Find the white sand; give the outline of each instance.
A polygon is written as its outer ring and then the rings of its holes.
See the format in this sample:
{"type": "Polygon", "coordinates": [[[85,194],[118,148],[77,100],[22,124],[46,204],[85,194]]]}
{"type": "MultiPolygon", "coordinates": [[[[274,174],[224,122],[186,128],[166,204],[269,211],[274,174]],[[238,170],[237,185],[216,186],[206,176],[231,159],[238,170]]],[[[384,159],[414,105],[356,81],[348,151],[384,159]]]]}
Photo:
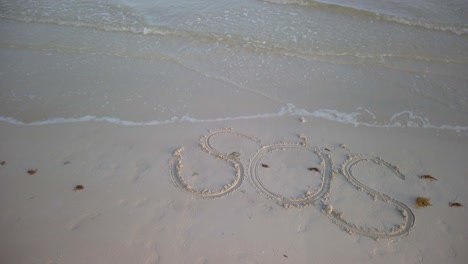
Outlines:
{"type": "MultiPolygon", "coordinates": [[[[393,69],[387,65],[341,65],[311,60],[306,63],[295,59],[262,55],[272,66],[290,60],[290,68],[276,72],[261,68],[263,75],[254,78],[248,75],[259,58],[240,52],[231,56],[245,59],[243,66],[232,71],[204,61],[197,64],[197,56],[185,56],[185,64],[168,60],[74,50],[44,49],[39,42],[26,46],[28,34],[6,34],[14,44],[0,47],[2,77],[0,139],[0,185],[0,263],[364,263],[464,263],[468,257],[468,213],[465,207],[448,207],[451,201],[468,205],[468,165],[466,155],[468,144],[466,127],[455,127],[466,122],[466,90],[466,78],[457,72],[451,77],[435,67],[425,71],[393,69]],[[396,202],[406,205],[415,216],[415,225],[396,237],[375,239],[370,235],[345,232],[329,214],[335,214],[351,224],[390,232],[398,225],[404,225],[405,219],[395,207],[396,202]],[[367,187],[358,191],[342,174],[341,169],[348,156],[357,154],[380,158],[394,166],[405,176],[404,180],[387,167],[368,161],[358,162],[352,169],[353,176],[367,187]],[[425,84],[447,80],[459,96],[440,97],[442,102],[432,107],[425,105],[427,98],[440,98],[432,90],[409,93],[409,87],[425,89],[425,84]],[[199,138],[227,126],[242,134],[258,138],[260,143],[232,133],[212,136],[211,153],[202,151],[199,138]],[[195,191],[187,192],[171,176],[173,154],[180,147],[184,147],[180,177],[195,191]],[[306,201],[332,173],[331,190],[313,204],[306,201]],[[255,181],[280,197],[305,198],[305,205],[277,201],[254,185],[255,181]],[[433,119],[428,120],[402,110],[409,105],[417,106],[433,119]],[[432,206],[416,209],[415,201],[418,196],[430,197],[432,206]],[[388,196],[390,203],[372,199],[369,190],[388,196]],[[220,194],[218,199],[204,199],[203,189],[220,194]],[[277,146],[274,151],[255,156],[262,146],[277,146]],[[417,177],[428,173],[439,180],[431,182],[417,177]],[[288,143],[296,144],[297,148],[281,150],[288,143]],[[331,155],[321,162],[316,153],[331,155]],[[214,159],[213,150],[226,160],[214,159]],[[84,185],[84,190],[74,191],[75,185],[84,185]],[[368,102],[370,110],[358,107],[368,102]],[[38,169],[34,175],[28,175],[29,169],[38,169]],[[326,110],[328,105],[335,105],[335,110],[326,110]],[[298,81],[303,74],[308,74],[304,81],[298,81]],[[320,172],[307,170],[315,166],[320,172]]],[[[48,25],[35,25],[46,31],[56,27],[48,25]]],[[[18,23],[7,28],[25,26],[18,23]]]]}
{"type": "MultiPolygon", "coordinates": [[[[367,163],[357,166],[358,178],[370,187],[408,205],[416,217],[416,224],[408,235],[397,240],[374,240],[364,236],[346,234],[315,206],[298,209],[286,209],[256,192],[250,181],[244,181],[238,190],[223,198],[213,200],[197,199],[181,191],[171,182],[168,163],[174,150],[183,145],[188,158],[197,159],[202,163],[188,160],[184,170],[188,172],[196,168],[207,182],[200,181],[201,185],[216,181],[216,177],[234,177],[234,171],[228,164],[211,158],[197,146],[198,138],[207,132],[207,124],[176,124],[153,127],[125,127],[96,122],[34,126],[20,126],[1,123],[1,158],[7,162],[1,168],[1,258],[13,263],[286,263],[308,263],[312,259],[322,262],[385,263],[423,263],[461,262],[466,258],[467,234],[466,226],[467,214],[465,208],[449,208],[449,201],[466,202],[466,165],[463,158],[467,144],[457,136],[446,133],[434,133],[415,128],[380,129],[342,125],[313,118],[302,124],[296,116],[269,120],[270,128],[249,120],[208,124],[212,127],[230,126],[263,139],[269,144],[276,140],[298,143],[297,133],[307,134],[310,145],[330,149],[344,142],[355,153],[376,155],[399,167],[406,176],[404,182],[384,168],[367,163]],[[418,195],[431,197],[432,207],[415,209],[415,199],[418,195]],[[416,175],[429,173],[438,178],[436,182],[421,180],[416,175]],[[76,184],[84,185],[84,191],[73,191],[76,184]],[[28,176],[27,169],[38,169],[36,174],[28,176]]],[[[370,227],[386,227],[403,220],[395,215],[394,208],[364,197],[338,174],[331,190],[329,203],[343,212],[347,220],[370,227]]],[[[250,142],[227,137],[218,146],[226,146],[242,155],[241,161],[247,166],[245,157],[252,157],[250,142]]],[[[272,168],[289,164],[273,156],[267,161],[272,168]]],[[[275,181],[284,181],[297,176],[289,173],[279,175],[270,173],[275,181]]],[[[345,151],[338,148],[331,152],[337,163],[345,151]]],[[[297,166],[310,166],[299,162],[297,166]]]]}

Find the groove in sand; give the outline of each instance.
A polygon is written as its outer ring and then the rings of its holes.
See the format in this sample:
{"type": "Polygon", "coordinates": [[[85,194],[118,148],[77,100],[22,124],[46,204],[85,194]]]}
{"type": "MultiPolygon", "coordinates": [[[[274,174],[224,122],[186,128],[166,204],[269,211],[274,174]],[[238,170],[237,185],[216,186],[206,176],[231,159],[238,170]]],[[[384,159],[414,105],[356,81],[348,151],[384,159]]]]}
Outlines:
{"type": "MultiPolygon", "coordinates": [[[[332,205],[328,203],[328,196],[331,190],[333,180],[338,172],[333,170],[333,160],[329,154],[316,147],[309,146],[306,140],[301,138],[304,142],[296,143],[282,143],[264,146],[260,148],[250,161],[248,168],[250,182],[257,190],[261,194],[285,208],[301,208],[311,205],[317,206],[334,223],[350,234],[354,233],[376,239],[394,239],[408,235],[415,222],[415,216],[407,205],[387,195],[372,189],[357,180],[354,176],[352,170],[353,166],[364,161],[369,161],[387,167],[399,178],[404,180],[405,176],[400,172],[399,168],[385,161],[378,157],[361,155],[350,155],[343,163],[340,171],[347,181],[359,191],[366,193],[375,200],[380,200],[393,205],[400,212],[403,219],[403,223],[395,226],[389,230],[382,230],[375,228],[360,227],[347,221],[341,212],[334,209],[332,205]],[[318,189],[313,192],[309,191],[299,197],[286,197],[270,190],[263,184],[258,175],[258,168],[262,165],[261,160],[265,154],[281,150],[293,150],[308,151],[318,155],[322,169],[318,171],[321,175],[321,182],[318,189]]],[[[235,191],[243,182],[246,173],[243,165],[237,155],[230,155],[220,152],[211,145],[210,140],[214,135],[231,134],[248,139],[257,143],[261,143],[258,138],[235,131],[230,128],[211,131],[206,135],[200,138],[200,148],[214,158],[230,163],[235,168],[236,172],[233,180],[225,185],[223,189],[213,190],[208,189],[197,190],[187,184],[182,175],[183,160],[182,155],[185,148],[181,147],[174,152],[169,164],[171,177],[176,187],[185,192],[198,198],[210,199],[221,198],[235,191]]]]}

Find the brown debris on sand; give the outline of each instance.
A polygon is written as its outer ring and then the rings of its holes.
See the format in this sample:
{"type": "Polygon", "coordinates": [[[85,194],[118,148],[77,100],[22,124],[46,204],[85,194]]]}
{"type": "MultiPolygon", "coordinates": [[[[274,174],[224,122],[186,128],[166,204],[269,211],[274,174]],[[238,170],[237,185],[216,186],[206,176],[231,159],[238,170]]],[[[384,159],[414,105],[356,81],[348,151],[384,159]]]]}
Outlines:
{"type": "Polygon", "coordinates": [[[74,189],[74,191],[80,191],[84,189],[84,186],[82,185],[76,185],[74,189]]]}
{"type": "Polygon", "coordinates": [[[430,181],[436,181],[438,180],[434,177],[430,175],[426,174],[424,175],[420,175],[419,178],[424,179],[426,179],[430,181]]]}
{"type": "Polygon", "coordinates": [[[424,207],[431,206],[430,199],[431,198],[423,197],[417,197],[416,202],[416,207],[418,208],[420,207],[424,207]]]}

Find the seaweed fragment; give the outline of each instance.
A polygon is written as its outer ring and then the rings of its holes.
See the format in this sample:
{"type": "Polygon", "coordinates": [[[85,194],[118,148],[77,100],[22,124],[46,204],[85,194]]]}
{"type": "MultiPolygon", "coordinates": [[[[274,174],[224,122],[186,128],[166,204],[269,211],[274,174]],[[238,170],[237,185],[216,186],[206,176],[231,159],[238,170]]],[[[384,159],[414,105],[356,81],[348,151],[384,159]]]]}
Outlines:
{"type": "Polygon", "coordinates": [[[234,159],[235,159],[239,158],[241,154],[238,152],[233,152],[229,154],[228,157],[234,159]]]}
{"type": "Polygon", "coordinates": [[[30,169],[26,172],[30,175],[32,175],[36,173],[37,171],[37,169],[30,169]]]}
{"type": "Polygon", "coordinates": [[[449,205],[451,207],[463,207],[464,205],[458,202],[450,202],[449,205]]]}
{"type": "Polygon", "coordinates": [[[309,169],[307,170],[312,171],[319,172],[320,174],[320,170],[318,168],[314,167],[307,168],[309,169]]]}
{"type": "Polygon", "coordinates": [[[438,180],[434,177],[428,174],[424,174],[426,175],[420,175],[419,178],[424,179],[426,179],[430,181],[436,181],[438,180]]]}
{"type": "Polygon", "coordinates": [[[265,168],[269,168],[269,165],[265,164],[261,164],[262,167],[265,168]]]}
{"type": "Polygon", "coordinates": [[[74,191],[80,191],[84,189],[84,186],[82,185],[77,185],[74,187],[74,191]]]}
{"type": "Polygon", "coordinates": [[[416,207],[418,208],[420,207],[424,207],[431,206],[430,199],[431,198],[423,197],[417,197],[416,202],[416,207]]]}

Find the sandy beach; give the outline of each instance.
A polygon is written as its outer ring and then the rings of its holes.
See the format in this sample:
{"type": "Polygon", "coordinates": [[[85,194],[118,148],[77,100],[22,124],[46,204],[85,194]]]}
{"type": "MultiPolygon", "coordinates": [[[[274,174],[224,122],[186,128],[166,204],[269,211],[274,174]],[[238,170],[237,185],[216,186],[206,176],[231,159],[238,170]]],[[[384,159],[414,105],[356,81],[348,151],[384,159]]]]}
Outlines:
{"type": "MultiPolygon", "coordinates": [[[[399,168],[406,178],[400,179],[388,168],[366,160],[352,170],[360,181],[374,190],[406,204],[414,214],[416,221],[410,232],[395,239],[379,239],[347,232],[330,219],[320,200],[314,205],[286,208],[279,201],[260,193],[247,178],[231,193],[218,199],[204,199],[177,188],[170,174],[169,162],[177,148],[184,147],[182,176],[197,190],[220,190],[235,179],[236,171],[229,163],[212,157],[198,146],[199,138],[208,133],[207,124],[182,123],[153,127],[126,127],[98,122],[28,126],[2,124],[1,156],[6,162],[2,167],[2,259],[20,263],[130,263],[265,263],[307,263],[311,259],[327,262],[349,261],[366,263],[461,262],[466,256],[466,208],[449,207],[449,202],[466,200],[463,153],[468,145],[456,135],[413,128],[386,128],[384,133],[378,129],[338,124],[318,118],[310,118],[303,124],[294,115],[257,122],[243,120],[208,124],[217,129],[229,126],[240,132],[260,138],[263,142],[258,143],[227,133],[217,135],[211,144],[225,154],[239,152],[239,161],[246,167],[260,146],[284,142],[300,144],[299,133],[307,136],[307,144],[329,153],[337,170],[348,154],[370,155],[381,158],[399,168]],[[417,196],[431,197],[432,207],[416,208],[415,201],[417,196]],[[438,181],[426,181],[417,176],[429,173],[438,181]],[[74,190],[75,185],[84,185],[84,190],[74,190]],[[32,175],[26,173],[30,168],[38,171],[32,175]]],[[[389,231],[396,225],[404,224],[404,219],[392,204],[373,199],[353,186],[338,172],[334,179],[326,204],[332,205],[334,210],[343,214],[343,218],[356,225],[389,231]]],[[[315,165],[325,174],[314,153],[305,154],[294,150],[278,150],[260,160],[270,168],[258,167],[258,174],[267,188],[281,196],[298,197],[320,185],[320,180],[309,178],[321,176],[305,169],[315,165]]]]}
{"type": "MultiPolygon", "coordinates": [[[[279,39],[272,41],[268,32],[254,40],[255,29],[244,29],[247,35],[239,37],[234,30],[221,34],[221,22],[211,24],[208,31],[195,22],[189,30],[170,25],[159,28],[146,26],[140,30],[127,9],[118,14],[132,20],[117,30],[112,23],[94,24],[94,20],[40,16],[42,9],[33,15],[4,0],[0,5],[0,215],[0,263],[147,263],[464,263],[468,259],[467,164],[468,135],[467,42],[464,26],[446,28],[406,23],[363,13],[345,18],[339,16],[343,10],[314,9],[306,5],[279,5],[271,1],[252,3],[252,9],[231,7],[219,14],[252,18],[247,11],[257,15],[278,12],[278,25],[288,20],[284,16],[298,17],[287,31],[278,31],[279,39]],[[373,31],[379,43],[366,46],[352,46],[373,34],[356,39],[343,28],[326,36],[329,19],[362,26],[362,33],[373,31]],[[313,31],[300,35],[301,12],[317,12],[323,28],[317,29],[321,42],[305,42],[313,31]],[[417,197],[429,198],[429,207],[416,205],[417,197]],[[299,40],[287,44],[285,34],[297,34],[299,40]],[[385,31],[393,37],[385,41],[385,31]]],[[[208,14],[205,21],[218,21],[208,14]]],[[[238,19],[237,27],[242,28],[244,20],[238,19]]]]}
{"type": "MultiPolygon", "coordinates": [[[[465,208],[449,207],[449,202],[466,200],[464,153],[467,143],[452,133],[425,131],[419,128],[385,128],[379,129],[339,124],[319,118],[308,118],[304,124],[295,115],[256,121],[246,120],[195,124],[185,123],[146,127],[126,127],[94,121],[69,124],[37,125],[20,125],[2,124],[1,156],[6,162],[2,167],[2,259],[23,263],[81,263],[88,262],[111,263],[265,263],[307,263],[311,258],[323,263],[342,261],[369,263],[423,262],[434,263],[445,261],[460,262],[466,257],[465,208]],[[198,138],[208,133],[207,125],[221,131],[228,126],[239,132],[261,138],[259,143],[228,133],[218,134],[211,144],[225,154],[239,152],[239,160],[245,167],[262,145],[291,143],[301,145],[300,133],[307,137],[307,144],[330,154],[334,169],[338,170],[348,155],[361,154],[379,157],[396,166],[406,177],[402,181],[388,168],[366,160],[353,169],[354,176],[370,188],[406,204],[415,215],[416,221],[410,232],[397,239],[379,239],[347,232],[329,218],[321,202],[304,206],[285,208],[276,200],[258,191],[247,178],[231,193],[218,199],[202,198],[177,188],[171,177],[169,162],[177,148],[184,147],[182,176],[197,190],[223,190],[223,185],[231,183],[237,174],[232,165],[201,151],[198,138]],[[415,201],[417,196],[431,197],[432,207],[416,208],[415,201]],[[429,173],[438,181],[428,181],[417,177],[429,173]],[[84,185],[84,190],[74,190],[76,185],[84,185]],[[27,174],[30,169],[38,170],[32,175],[27,174]]],[[[321,175],[305,170],[310,166],[316,166],[325,174],[316,154],[290,150],[278,150],[260,160],[270,168],[258,167],[258,174],[267,188],[284,197],[297,197],[321,184],[319,180],[309,178],[321,175]]],[[[389,231],[396,225],[404,224],[404,219],[393,205],[373,198],[356,188],[337,172],[326,204],[332,205],[335,211],[343,213],[343,218],[354,224],[389,231]]]]}

